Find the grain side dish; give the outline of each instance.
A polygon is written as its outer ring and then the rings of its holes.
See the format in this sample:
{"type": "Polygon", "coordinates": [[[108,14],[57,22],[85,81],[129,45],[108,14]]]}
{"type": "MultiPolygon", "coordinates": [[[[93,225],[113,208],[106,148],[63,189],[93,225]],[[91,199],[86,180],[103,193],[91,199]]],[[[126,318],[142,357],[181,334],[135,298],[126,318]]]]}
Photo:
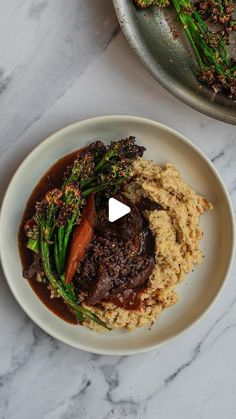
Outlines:
{"type": "MultiPolygon", "coordinates": [[[[204,197],[197,194],[182,178],[178,170],[171,164],[161,167],[154,163],[140,158],[133,163],[133,181],[125,187],[125,194],[133,204],[137,204],[143,199],[148,199],[153,205],[153,209],[143,209],[143,213],[155,238],[155,266],[145,289],[141,293],[142,306],[140,310],[126,310],[109,303],[103,303],[101,308],[96,309],[96,313],[113,328],[121,328],[125,327],[133,331],[136,327],[153,324],[163,309],[177,302],[178,296],[175,290],[177,284],[184,280],[187,273],[192,271],[195,265],[202,262],[203,255],[199,246],[203,234],[200,228],[200,216],[213,207],[204,197]],[[155,210],[155,203],[161,206],[155,210]]],[[[97,326],[90,323],[91,328],[97,326]]]]}
{"type": "Polygon", "coordinates": [[[41,180],[33,192],[26,206],[19,233],[19,245],[24,275],[40,299],[56,314],[68,322],[79,324],[97,331],[101,331],[125,328],[131,330],[141,326],[149,326],[155,322],[163,309],[177,302],[178,298],[175,288],[197,264],[201,263],[203,255],[200,249],[200,242],[203,234],[200,228],[200,216],[213,207],[207,199],[197,194],[182,178],[179,171],[170,163],[162,167],[152,161],[144,160],[143,155],[145,149],[136,144],[133,136],[106,146],[99,141],[62,159],[53,166],[41,180]],[[132,212],[112,223],[108,219],[108,201],[111,196],[130,207],[132,212]]]}

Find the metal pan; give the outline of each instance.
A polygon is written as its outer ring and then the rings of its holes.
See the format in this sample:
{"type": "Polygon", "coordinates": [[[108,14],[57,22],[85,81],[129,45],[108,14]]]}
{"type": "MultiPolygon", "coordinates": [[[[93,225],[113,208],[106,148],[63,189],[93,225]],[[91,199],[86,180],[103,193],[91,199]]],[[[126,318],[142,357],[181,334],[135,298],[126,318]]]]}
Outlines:
{"type": "Polygon", "coordinates": [[[142,61],[151,73],[168,91],[193,108],[209,116],[232,124],[236,124],[236,102],[226,98],[223,94],[214,94],[211,90],[204,86],[200,86],[197,79],[197,67],[186,42],[184,35],[176,26],[175,17],[170,11],[163,13],[156,8],[152,8],[144,10],[137,10],[133,3],[133,0],[113,0],[114,6],[122,29],[128,41],[142,61]],[[178,37],[172,36],[177,28],[178,37]]]}

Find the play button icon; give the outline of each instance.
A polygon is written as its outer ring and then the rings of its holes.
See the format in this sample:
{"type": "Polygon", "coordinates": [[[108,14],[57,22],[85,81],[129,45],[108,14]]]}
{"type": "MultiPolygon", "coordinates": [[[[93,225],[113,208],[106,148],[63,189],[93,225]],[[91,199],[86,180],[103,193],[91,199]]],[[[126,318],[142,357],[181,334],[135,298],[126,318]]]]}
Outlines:
{"type": "Polygon", "coordinates": [[[131,211],[130,207],[121,202],[114,198],[110,198],[108,204],[109,221],[112,222],[113,222],[121,218],[126,215],[131,211]]]}

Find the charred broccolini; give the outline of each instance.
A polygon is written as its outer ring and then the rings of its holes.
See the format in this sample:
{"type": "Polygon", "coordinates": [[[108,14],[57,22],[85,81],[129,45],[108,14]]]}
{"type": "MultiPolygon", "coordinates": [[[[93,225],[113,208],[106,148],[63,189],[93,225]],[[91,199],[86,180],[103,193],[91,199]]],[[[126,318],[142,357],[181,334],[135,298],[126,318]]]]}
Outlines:
{"type": "MultiPolygon", "coordinates": [[[[230,57],[227,47],[229,43],[229,33],[236,30],[236,21],[233,16],[234,8],[232,0],[207,0],[193,2],[189,0],[170,0],[177,13],[178,18],[184,29],[187,38],[195,54],[199,67],[199,80],[206,84],[216,92],[223,91],[230,98],[236,101],[236,60],[230,57]],[[213,31],[206,21],[207,19],[222,26],[220,30],[213,31]]],[[[146,7],[155,4],[161,7],[166,7],[169,1],[158,0],[149,4],[146,3],[146,7]]],[[[140,8],[139,2],[134,0],[135,4],[140,8]]]]}
{"type": "Polygon", "coordinates": [[[168,0],[134,0],[134,3],[138,6],[136,7],[143,8],[143,9],[156,4],[160,6],[161,7],[167,7],[170,3],[170,1],[168,0]]]}
{"type": "Polygon", "coordinates": [[[153,5],[154,1],[155,0],[134,0],[135,4],[139,7],[141,8],[145,8],[149,6],[153,5]]]}
{"type": "Polygon", "coordinates": [[[81,305],[77,300],[72,284],[66,283],[64,274],[67,254],[71,236],[74,226],[80,223],[81,212],[85,204],[86,197],[92,193],[104,190],[107,195],[113,195],[127,179],[129,177],[133,160],[142,155],[145,149],[136,144],[133,136],[117,142],[112,142],[110,146],[106,146],[100,141],[93,143],[85,150],[79,154],[72,167],[68,168],[65,173],[63,183],[61,189],[54,189],[48,192],[42,201],[36,204],[36,211],[32,220],[26,224],[25,230],[28,238],[27,248],[41,255],[43,269],[49,283],[58,294],[75,312],[79,321],[82,321],[87,318],[105,327],[107,327],[94,313],[81,305]]]}

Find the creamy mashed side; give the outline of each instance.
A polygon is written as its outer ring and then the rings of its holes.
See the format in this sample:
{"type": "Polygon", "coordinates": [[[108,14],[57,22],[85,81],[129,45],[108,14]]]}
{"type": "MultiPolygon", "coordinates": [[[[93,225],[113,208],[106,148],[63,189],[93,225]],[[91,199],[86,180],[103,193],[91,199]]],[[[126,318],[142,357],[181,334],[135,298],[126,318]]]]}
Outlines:
{"type": "MultiPolygon", "coordinates": [[[[135,204],[142,198],[147,198],[160,205],[160,209],[150,211],[144,210],[143,213],[155,238],[156,252],[156,264],[146,288],[141,294],[142,304],[142,310],[128,310],[118,307],[112,303],[105,302],[97,306],[88,306],[94,312],[113,329],[124,328],[131,330],[144,325],[151,325],[157,318],[163,309],[177,302],[178,296],[175,290],[176,285],[182,281],[188,272],[192,271],[195,265],[201,263],[203,256],[199,246],[203,234],[200,228],[200,216],[213,207],[204,197],[197,194],[182,178],[178,170],[171,164],[161,167],[153,162],[140,158],[133,163],[133,181],[127,185],[124,192],[128,199],[135,204]]],[[[86,322],[91,329],[102,330],[95,322],[86,322]]]]}

